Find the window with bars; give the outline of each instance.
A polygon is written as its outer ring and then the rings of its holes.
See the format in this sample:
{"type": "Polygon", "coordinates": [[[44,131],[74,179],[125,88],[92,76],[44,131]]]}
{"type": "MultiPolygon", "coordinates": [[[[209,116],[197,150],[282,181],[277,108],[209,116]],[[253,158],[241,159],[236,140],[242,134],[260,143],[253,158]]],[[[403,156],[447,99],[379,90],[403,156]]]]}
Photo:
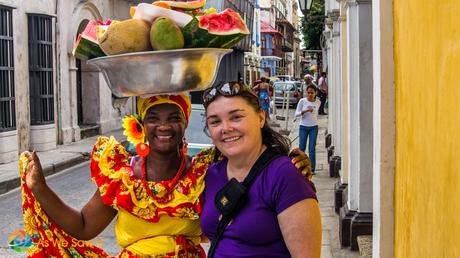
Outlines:
{"type": "Polygon", "coordinates": [[[31,125],[41,125],[54,123],[54,94],[53,71],[52,35],[52,19],[50,16],[38,14],[28,14],[28,21],[29,49],[29,76],[31,125]]]}
{"type": "Polygon", "coordinates": [[[0,79],[0,132],[8,131],[16,129],[15,100],[14,64],[13,45],[12,9],[4,6],[0,6],[0,79]]]}

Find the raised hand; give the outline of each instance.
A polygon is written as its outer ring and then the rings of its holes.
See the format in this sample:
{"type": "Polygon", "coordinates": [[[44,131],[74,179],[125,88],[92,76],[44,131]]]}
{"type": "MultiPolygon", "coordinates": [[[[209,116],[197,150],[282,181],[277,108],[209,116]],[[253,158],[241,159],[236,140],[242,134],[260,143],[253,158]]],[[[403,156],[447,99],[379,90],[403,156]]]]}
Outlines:
{"type": "Polygon", "coordinates": [[[29,162],[26,169],[26,183],[28,188],[33,192],[35,192],[40,189],[44,187],[46,187],[46,181],[43,172],[41,164],[36,152],[36,151],[31,152],[33,153],[27,152],[25,153],[26,157],[27,157],[29,162]]]}
{"type": "Polygon", "coordinates": [[[308,180],[311,180],[312,176],[313,176],[311,168],[311,162],[307,154],[297,148],[294,148],[289,154],[290,159],[291,157],[291,161],[300,172],[305,176],[306,176],[308,180]]]}

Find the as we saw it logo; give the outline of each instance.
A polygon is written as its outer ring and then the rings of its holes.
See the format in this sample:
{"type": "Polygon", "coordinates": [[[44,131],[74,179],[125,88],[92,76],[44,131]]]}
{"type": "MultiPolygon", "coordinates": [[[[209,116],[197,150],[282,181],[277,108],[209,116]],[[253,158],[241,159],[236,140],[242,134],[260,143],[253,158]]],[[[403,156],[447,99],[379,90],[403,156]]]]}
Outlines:
{"type": "Polygon", "coordinates": [[[8,245],[15,251],[19,253],[24,252],[33,244],[29,235],[23,230],[15,230],[10,236],[8,240],[8,245]]]}

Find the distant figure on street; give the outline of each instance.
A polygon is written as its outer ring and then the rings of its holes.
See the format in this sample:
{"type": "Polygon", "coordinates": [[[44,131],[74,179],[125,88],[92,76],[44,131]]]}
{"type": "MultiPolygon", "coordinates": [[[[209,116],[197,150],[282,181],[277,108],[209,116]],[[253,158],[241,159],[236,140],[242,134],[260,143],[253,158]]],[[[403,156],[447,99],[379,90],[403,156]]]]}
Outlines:
{"type": "Polygon", "coordinates": [[[309,86],[311,85],[315,87],[316,89],[317,87],[317,86],[312,75],[308,74],[304,76],[304,83],[305,83],[302,88],[302,97],[307,97],[304,95],[308,87],[309,86]]]}
{"type": "Polygon", "coordinates": [[[318,109],[321,103],[316,98],[316,87],[310,84],[307,88],[307,97],[300,99],[296,109],[295,116],[297,117],[301,117],[299,128],[299,149],[305,152],[306,148],[307,138],[309,142],[308,147],[308,152],[311,162],[311,166],[312,172],[314,175],[316,160],[315,156],[316,152],[315,152],[318,130],[318,124],[317,119],[318,109]]]}
{"type": "Polygon", "coordinates": [[[324,111],[325,102],[326,102],[328,94],[328,87],[326,79],[326,73],[324,72],[322,72],[318,82],[318,91],[321,104],[319,108],[318,114],[321,115],[327,115],[324,111]]]}
{"type": "Polygon", "coordinates": [[[270,118],[269,113],[270,115],[270,90],[269,79],[267,78],[262,77],[261,79],[261,83],[257,86],[256,86],[255,90],[259,98],[259,102],[262,109],[264,110],[266,118],[269,120],[270,118]]]}

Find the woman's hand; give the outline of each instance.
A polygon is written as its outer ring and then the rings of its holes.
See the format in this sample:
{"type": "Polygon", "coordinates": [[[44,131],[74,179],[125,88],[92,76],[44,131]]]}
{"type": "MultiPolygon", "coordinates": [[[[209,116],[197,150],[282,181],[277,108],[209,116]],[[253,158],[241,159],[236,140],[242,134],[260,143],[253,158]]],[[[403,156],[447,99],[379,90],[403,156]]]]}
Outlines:
{"type": "Polygon", "coordinates": [[[304,115],[304,114],[309,112],[313,113],[313,109],[314,108],[311,107],[307,108],[308,109],[302,111],[301,114],[304,115]]]}
{"type": "Polygon", "coordinates": [[[297,148],[294,148],[289,154],[290,159],[291,157],[291,161],[295,166],[303,175],[307,177],[308,180],[311,180],[312,177],[311,162],[307,154],[297,148]]]}
{"type": "Polygon", "coordinates": [[[27,157],[29,162],[26,168],[26,183],[28,188],[34,193],[35,193],[40,189],[47,186],[45,178],[43,174],[42,165],[41,167],[40,161],[35,150],[31,153],[26,151],[26,155],[27,157]]]}

